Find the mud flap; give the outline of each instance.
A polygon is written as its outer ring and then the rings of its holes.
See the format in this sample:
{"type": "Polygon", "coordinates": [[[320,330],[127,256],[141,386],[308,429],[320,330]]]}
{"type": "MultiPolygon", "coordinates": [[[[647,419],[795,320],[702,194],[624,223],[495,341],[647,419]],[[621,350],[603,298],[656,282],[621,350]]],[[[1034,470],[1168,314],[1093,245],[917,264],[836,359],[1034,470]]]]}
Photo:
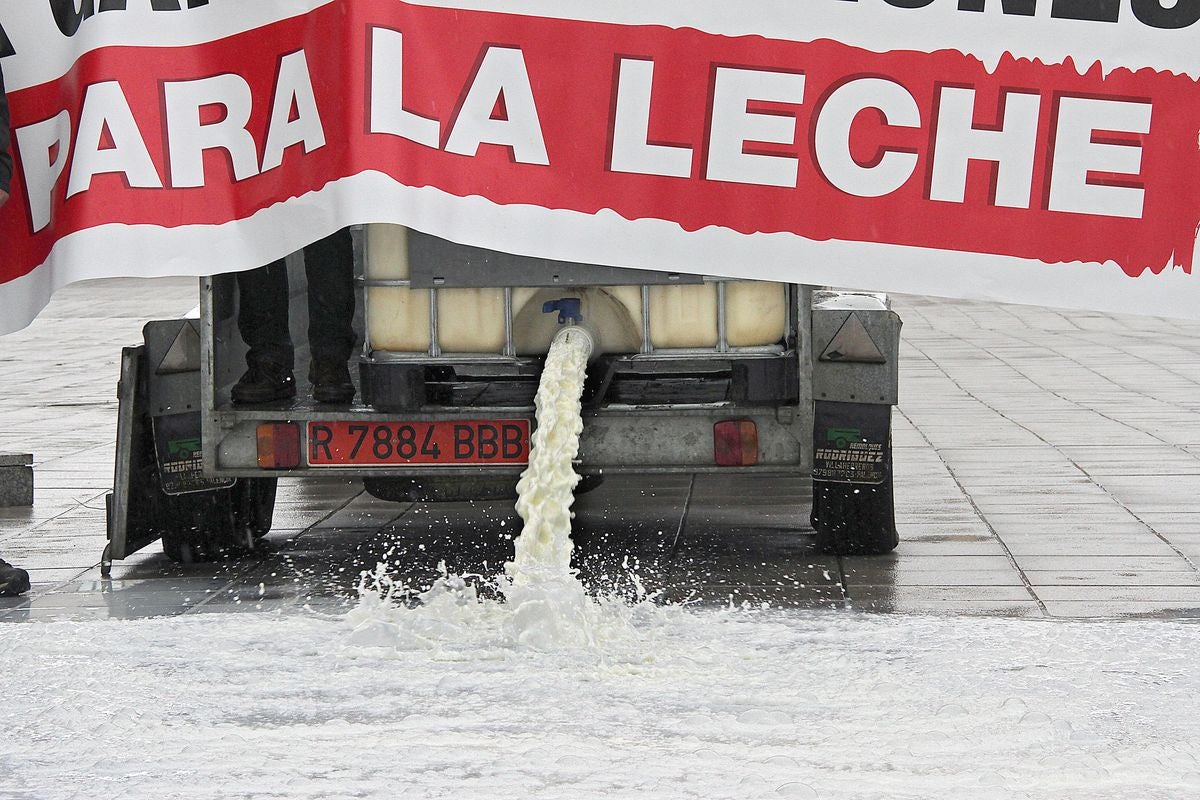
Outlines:
{"type": "Polygon", "coordinates": [[[114,487],[106,498],[108,543],[101,562],[102,574],[108,576],[113,560],[123,559],[161,538],[166,554],[175,561],[205,561],[225,554],[249,551],[255,539],[269,531],[276,483],[274,478],[216,479],[205,476],[202,467],[199,367],[199,333],[195,319],[148,322],[144,330],[146,344],[122,349],[114,487]]]}
{"type": "Polygon", "coordinates": [[[896,548],[899,542],[895,523],[891,439],[891,405],[817,401],[815,405],[812,525],[816,531],[819,550],[841,555],[886,553],[896,548]]]}
{"type": "Polygon", "coordinates": [[[147,496],[149,484],[156,483],[157,472],[144,375],[144,346],[122,348],[120,380],[118,384],[118,410],[115,469],[113,491],[106,498],[108,542],[101,568],[106,575],[111,561],[122,559],[156,541],[162,533],[152,524],[151,509],[146,503],[136,501],[147,496]]]}

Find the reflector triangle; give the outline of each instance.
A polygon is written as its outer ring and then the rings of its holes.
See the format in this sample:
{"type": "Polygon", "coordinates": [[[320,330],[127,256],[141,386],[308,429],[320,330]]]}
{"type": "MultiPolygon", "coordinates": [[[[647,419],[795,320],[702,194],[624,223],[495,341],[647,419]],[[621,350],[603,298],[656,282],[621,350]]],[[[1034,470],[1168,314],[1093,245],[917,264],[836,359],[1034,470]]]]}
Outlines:
{"type": "Polygon", "coordinates": [[[200,365],[200,338],[198,332],[190,322],[183,322],[171,346],[163,358],[156,371],[161,374],[199,370],[200,365]]]}
{"type": "Polygon", "coordinates": [[[886,363],[886,359],[874,342],[857,314],[851,312],[818,359],[822,361],[857,362],[870,363],[886,363]]]}

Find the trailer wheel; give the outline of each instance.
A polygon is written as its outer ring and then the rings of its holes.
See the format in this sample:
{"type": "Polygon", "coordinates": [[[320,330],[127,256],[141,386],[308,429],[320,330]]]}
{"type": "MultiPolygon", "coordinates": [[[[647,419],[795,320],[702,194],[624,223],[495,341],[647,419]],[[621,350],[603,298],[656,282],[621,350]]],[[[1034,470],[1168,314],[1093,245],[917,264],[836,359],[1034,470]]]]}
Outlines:
{"type": "Polygon", "coordinates": [[[173,496],[159,492],[160,520],[171,520],[160,529],[164,553],[172,560],[184,564],[209,562],[223,558],[243,556],[253,550],[253,536],[250,529],[239,523],[236,507],[237,496],[236,485],[232,489],[173,496]]]}
{"type": "Polygon", "coordinates": [[[211,559],[196,556],[200,555],[193,549],[193,544],[181,536],[173,532],[163,534],[162,541],[163,549],[168,558],[177,563],[186,564],[201,563],[211,559]]]}
{"type": "Polygon", "coordinates": [[[205,530],[198,527],[187,529],[180,527],[174,527],[162,530],[161,539],[164,554],[173,561],[184,564],[203,563],[218,559],[224,551],[205,530]]]}
{"type": "Polygon", "coordinates": [[[278,478],[241,478],[231,491],[236,530],[247,532],[252,539],[260,539],[271,531],[278,478]]]}
{"type": "Polygon", "coordinates": [[[877,555],[890,552],[898,546],[899,540],[894,517],[894,506],[890,482],[873,486],[814,481],[813,505],[810,521],[816,533],[817,548],[825,553],[840,555],[877,555]]]}

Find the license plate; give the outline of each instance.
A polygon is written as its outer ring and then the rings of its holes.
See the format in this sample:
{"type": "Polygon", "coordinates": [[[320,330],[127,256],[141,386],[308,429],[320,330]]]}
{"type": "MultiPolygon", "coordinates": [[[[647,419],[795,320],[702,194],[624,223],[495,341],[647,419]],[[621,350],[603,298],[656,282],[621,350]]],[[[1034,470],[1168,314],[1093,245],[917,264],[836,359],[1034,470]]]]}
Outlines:
{"type": "Polygon", "coordinates": [[[408,465],[478,465],[527,464],[529,457],[530,422],[526,419],[472,420],[423,422],[379,422],[313,421],[308,423],[308,464],[313,467],[408,465]]]}

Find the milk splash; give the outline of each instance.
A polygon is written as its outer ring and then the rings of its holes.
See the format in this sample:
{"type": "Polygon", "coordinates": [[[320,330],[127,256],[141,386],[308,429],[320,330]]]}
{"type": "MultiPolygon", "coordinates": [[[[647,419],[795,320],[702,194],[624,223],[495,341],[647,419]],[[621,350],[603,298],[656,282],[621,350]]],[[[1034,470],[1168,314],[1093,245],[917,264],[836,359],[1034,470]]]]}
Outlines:
{"type": "Polygon", "coordinates": [[[570,564],[573,546],[570,538],[574,489],[580,479],[573,468],[583,427],[580,401],[587,363],[594,343],[590,334],[583,328],[571,327],[561,330],[552,341],[535,398],[537,427],[532,439],[529,464],[519,480],[516,509],[525,524],[515,542],[515,556],[493,583],[506,602],[502,604],[479,597],[477,590],[462,577],[444,574],[429,590],[414,597],[407,587],[391,582],[382,564],[359,582],[360,605],[347,616],[355,629],[348,642],[351,646],[397,650],[452,649],[471,640],[478,648],[477,624],[498,632],[500,639],[490,644],[538,649],[592,647],[619,629],[627,629],[628,614],[617,600],[591,599],[570,564]],[[405,607],[410,598],[416,600],[414,609],[405,607]]]}

